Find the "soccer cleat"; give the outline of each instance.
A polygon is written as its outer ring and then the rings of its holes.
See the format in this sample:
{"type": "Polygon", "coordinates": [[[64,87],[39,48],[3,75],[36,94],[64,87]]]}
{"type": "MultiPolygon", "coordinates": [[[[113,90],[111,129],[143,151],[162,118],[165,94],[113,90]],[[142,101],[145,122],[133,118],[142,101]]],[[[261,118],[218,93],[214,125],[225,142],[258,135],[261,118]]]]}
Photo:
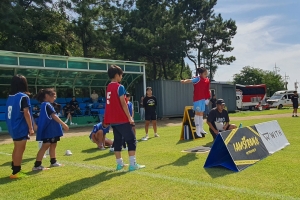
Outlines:
{"type": "Polygon", "coordinates": [[[129,165],[127,164],[125,164],[121,165],[117,164],[116,171],[119,171],[123,169],[129,165]]]}
{"type": "Polygon", "coordinates": [[[128,149],[128,147],[124,148],[121,150],[127,151],[128,149]]]}
{"type": "Polygon", "coordinates": [[[60,167],[64,166],[64,165],[57,162],[55,163],[50,165],[50,167],[60,167]]]}
{"type": "Polygon", "coordinates": [[[156,133],[155,132],[154,137],[161,137],[156,133]]]}
{"type": "Polygon", "coordinates": [[[15,179],[24,178],[28,176],[24,173],[20,171],[21,172],[15,173],[17,174],[12,174],[10,175],[10,179],[15,179]]]}
{"type": "Polygon", "coordinates": [[[207,132],[203,130],[202,129],[201,134],[205,134],[203,135],[207,134],[207,132]]]}
{"type": "Polygon", "coordinates": [[[145,141],[147,141],[149,137],[147,136],[149,135],[147,135],[140,140],[145,141]]]}
{"type": "Polygon", "coordinates": [[[134,171],[140,169],[145,168],[145,165],[134,164],[136,165],[132,166],[130,164],[129,169],[129,171],[134,171]]]}
{"type": "Polygon", "coordinates": [[[51,169],[46,167],[40,166],[36,167],[34,167],[33,166],[32,171],[39,171],[47,170],[51,169]]]}

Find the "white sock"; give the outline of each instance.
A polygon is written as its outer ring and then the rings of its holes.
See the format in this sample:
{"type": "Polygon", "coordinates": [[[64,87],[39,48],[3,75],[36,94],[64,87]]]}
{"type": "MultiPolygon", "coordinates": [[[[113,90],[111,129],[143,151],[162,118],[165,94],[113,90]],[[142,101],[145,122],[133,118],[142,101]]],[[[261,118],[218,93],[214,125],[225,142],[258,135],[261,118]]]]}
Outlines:
{"type": "Polygon", "coordinates": [[[195,114],[194,120],[196,128],[196,135],[197,133],[198,137],[202,137],[201,132],[200,125],[199,121],[200,123],[200,116],[196,115],[195,114]]]}
{"type": "Polygon", "coordinates": [[[121,157],[120,159],[116,159],[117,164],[123,166],[124,165],[123,160],[121,157]]]}
{"type": "Polygon", "coordinates": [[[129,156],[129,162],[131,166],[135,166],[136,164],[136,156],[129,156]]]}
{"type": "Polygon", "coordinates": [[[68,123],[68,119],[64,122],[67,123],[68,123]]]}
{"type": "Polygon", "coordinates": [[[203,128],[203,122],[204,124],[203,116],[199,116],[199,121],[200,129],[201,133],[205,133],[204,129],[203,128]]]}

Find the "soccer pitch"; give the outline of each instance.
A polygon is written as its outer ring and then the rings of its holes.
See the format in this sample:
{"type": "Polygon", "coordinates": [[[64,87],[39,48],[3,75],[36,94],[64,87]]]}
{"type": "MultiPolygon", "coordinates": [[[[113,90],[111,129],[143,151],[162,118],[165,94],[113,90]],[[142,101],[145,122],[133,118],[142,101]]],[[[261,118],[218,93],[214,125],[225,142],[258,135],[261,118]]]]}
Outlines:
{"type": "MultiPolygon", "coordinates": [[[[212,138],[209,134],[203,139],[192,141],[179,141],[181,126],[159,127],[158,132],[161,137],[157,138],[152,137],[147,141],[140,141],[137,145],[137,163],[146,164],[146,168],[132,172],[123,171],[119,172],[114,171],[115,167],[115,155],[108,150],[102,151],[95,149],[96,145],[90,142],[87,135],[83,136],[61,138],[57,148],[57,160],[66,166],[39,172],[31,172],[37,151],[37,142],[28,142],[24,156],[22,168],[24,172],[28,172],[28,177],[18,180],[9,180],[10,168],[13,144],[0,144],[0,199],[112,199],[300,199],[300,191],[299,187],[300,179],[299,167],[300,137],[298,133],[299,118],[284,117],[277,119],[291,145],[242,171],[237,173],[221,168],[204,169],[203,166],[208,154],[181,153],[182,150],[202,145],[212,145],[212,138]],[[72,151],[73,156],[63,156],[67,148],[72,151]]],[[[242,120],[243,126],[272,120],[262,118],[263,119],[242,120]]],[[[144,136],[144,129],[137,129],[137,138],[144,136]]],[[[127,152],[123,151],[123,159],[128,164],[128,157],[127,152]]],[[[49,166],[49,156],[43,162],[43,166],[49,166]]],[[[153,136],[151,128],[148,136],[153,136]]],[[[239,124],[239,120],[232,123],[239,124]]],[[[108,136],[112,138],[111,132],[108,136]]]]}

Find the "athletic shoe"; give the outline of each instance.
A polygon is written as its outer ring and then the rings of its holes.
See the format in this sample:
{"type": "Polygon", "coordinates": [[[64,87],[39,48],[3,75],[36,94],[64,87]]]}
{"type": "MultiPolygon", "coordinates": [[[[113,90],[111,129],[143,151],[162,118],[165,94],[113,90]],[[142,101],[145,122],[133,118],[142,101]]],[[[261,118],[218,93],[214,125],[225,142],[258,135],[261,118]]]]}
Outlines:
{"type": "Polygon", "coordinates": [[[97,147],[101,150],[105,150],[105,148],[103,147],[97,147]]]}
{"type": "Polygon", "coordinates": [[[199,136],[196,132],[195,137],[198,138],[202,138],[202,135],[201,132],[199,136]]]}
{"type": "Polygon", "coordinates": [[[36,167],[34,167],[33,166],[32,171],[39,171],[47,170],[51,169],[46,167],[40,166],[36,167]]]}
{"type": "Polygon", "coordinates": [[[157,133],[153,135],[155,136],[153,137],[160,137],[157,133]]]}
{"type": "Polygon", "coordinates": [[[43,158],[46,158],[48,156],[44,155],[43,158]]]}
{"type": "Polygon", "coordinates": [[[110,152],[114,152],[114,148],[110,148],[109,150],[110,152]]]}
{"type": "Polygon", "coordinates": [[[127,151],[128,149],[128,147],[124,148],[121,150],[127,151]]]}
{"type": "Polygon", "coordinates": [[[147,141],[149,137],[147,136],[149,135],[147,135],[140,140],[145,141],[147,141]]]}
{"type": "Polygon", "coordinates": [[[292,117],[295,117],[293,114],[292,117]]]}
{"type": "Polygon", "coordinates": [[[64,166],[64,165],[57,162],[55,163],[50,165],[50,167],[60,167],[64,166]]]}
{"type": "Polygon", "coordinates": [[[207,134],[207,132],[203,130],[202,129],[201,134],[205,134],[203,135],[207,134]]]}
{"type": "Polygon", "coordinates": [[[13,174],[10,175],[10,179],[16,179],[23,178],[27,177],[27,175],[21,171],[19,172],[18,173],[13,175],[13,174]]]}
{"type": "Polygon", "coordinates": [[[298,115],[294,116],[297,117],[298,117],[298,115]]]}
{"type": "Polygon", "coordinates": [[[121,165],[117,164],[116,171],[119,171],[123,169],[129,165],[127,164],[125,164],[121,165]]]}
{"type": "Polygon", "coordinates": [[[145,168],[145,165],[134,164],[136,165],[132,166],[130,164],[129,169],[129,171],[134,171],[140,169],[145,168]]]}
{"type": "Polygon", "coordinates": [[[70,122],[70,125],[74,125],[74,123],[70,122]]]}

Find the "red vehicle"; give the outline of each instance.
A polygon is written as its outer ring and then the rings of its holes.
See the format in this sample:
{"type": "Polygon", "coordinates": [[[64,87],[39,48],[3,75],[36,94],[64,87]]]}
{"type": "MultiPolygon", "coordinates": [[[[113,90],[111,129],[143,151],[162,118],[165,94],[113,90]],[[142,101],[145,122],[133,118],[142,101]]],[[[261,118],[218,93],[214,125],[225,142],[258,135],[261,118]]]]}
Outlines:
{"type": "Polygon", "coordinates": [[[257,105],[261,102],[265,100],[266,96],[266,86],[265,84],[255,85],[244,85],[236,84],[236,88],[237,96],[236,100],[237,102],[237,109],[245,110],[244,109],[254,110],[257,105]]]}

